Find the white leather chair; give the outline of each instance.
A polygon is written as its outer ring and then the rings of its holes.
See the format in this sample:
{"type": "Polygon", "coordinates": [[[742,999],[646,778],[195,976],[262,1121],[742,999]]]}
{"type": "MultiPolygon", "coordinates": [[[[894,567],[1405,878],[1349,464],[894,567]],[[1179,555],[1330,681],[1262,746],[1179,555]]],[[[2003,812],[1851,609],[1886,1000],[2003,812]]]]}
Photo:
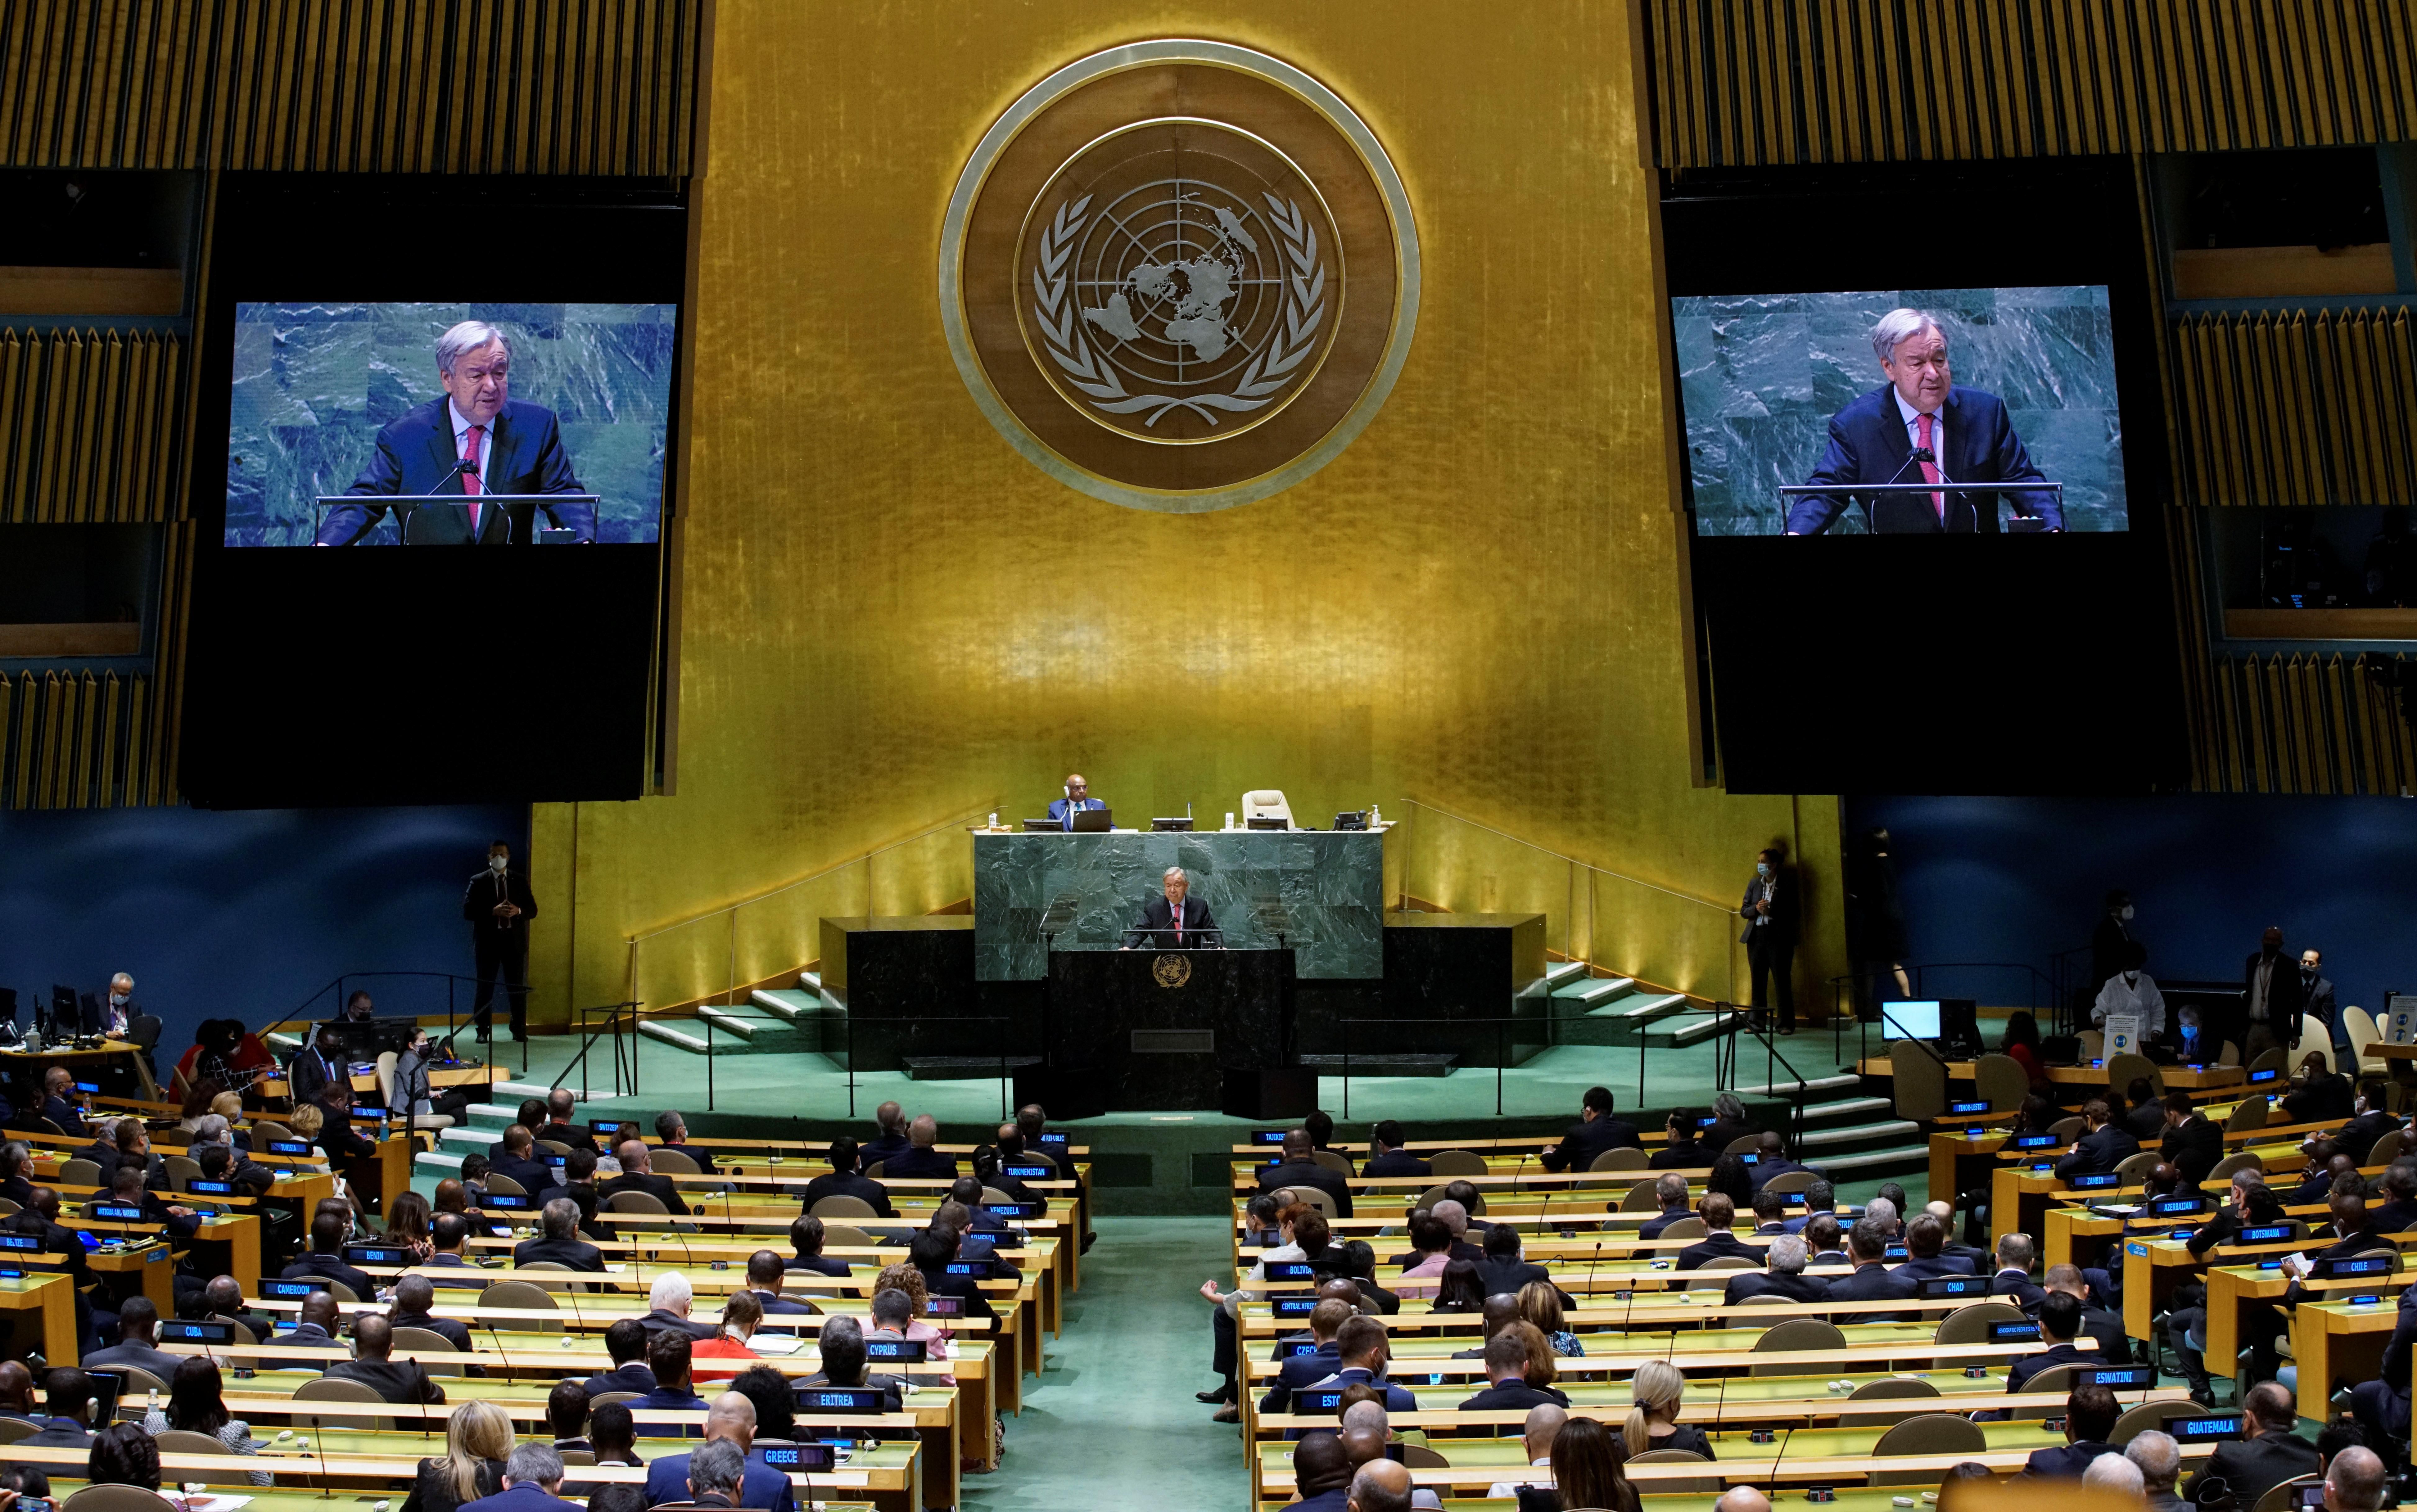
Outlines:
{"type": "MultiPolygon", "coordinates": [[[[382,1104],[394,1113],[397,1123],[403,1122],[402,1111],[395,1100],[395,1073],[399,1059],[397,1052],[389,1051],[380,1052],[375,1063],[375,1079],[382,1104]]],[[[433,1131],[451,1126],[455,1121],[448,1115],[431,1113],[419,1115],[412,1122],[416,1129],[433,1131]]]]}
{"type": "Polygon", "coordinates": [[[1276,790],[1254,790],[1244,793],[1241,801],[1241,819],[1246,827],[1252,819],[1281,818],[1287,829],[1294,827],[1292,811],[1283,792],[1276,790]]]}

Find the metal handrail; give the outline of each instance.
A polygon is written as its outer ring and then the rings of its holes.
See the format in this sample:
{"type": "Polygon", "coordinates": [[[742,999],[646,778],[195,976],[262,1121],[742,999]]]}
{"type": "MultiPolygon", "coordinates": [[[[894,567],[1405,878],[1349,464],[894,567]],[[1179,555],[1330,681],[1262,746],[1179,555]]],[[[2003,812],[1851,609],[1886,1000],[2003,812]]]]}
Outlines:
{"type": "Polygon", "coordinates": [[[996,810],[980,806],[903,838],[750,897],[675,921],[624,939],[631,946],[671,930],[758,903],[831,875],[876,856],[952,827],[960,826],[972,817],[996,810]]]}
{"type": "MultiPolygon", "coordinates": [[[[1013,1020],[1011,1015],[965,1015],[889,1017],[863,1019],[850,1011],[845,1020],[849,1118],[857,1118],[856,1096],[858,1084],[855,1036],[859,1021],[878,1024],[943,1022],[951,1024],[973,1023],[1011,1026],[1013,1020]]],[[[999,1063],[1000,1122],[1005,1123],[1011,1113],[1011,1090],[1009,1029],[1003,1026],[997,1030],[996,1056],[999,1063]]]]}

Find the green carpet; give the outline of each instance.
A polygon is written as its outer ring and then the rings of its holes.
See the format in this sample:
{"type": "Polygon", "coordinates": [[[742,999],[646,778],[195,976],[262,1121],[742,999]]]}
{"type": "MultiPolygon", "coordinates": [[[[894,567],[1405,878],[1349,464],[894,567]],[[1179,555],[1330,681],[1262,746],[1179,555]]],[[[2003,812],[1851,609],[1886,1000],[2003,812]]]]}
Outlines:
{"type": "Polygon", "coordinates": [[[1094,1504],[1147,1504],[1162,1508],[1236,1508],[1249,1499],[1237,1429],[1209,1422],[1213,1408],[1193,1401],[1192,1393],[1211,1385],[1209,1307],[1196,1293],[1203,1278],[1230,1284],[1230,1247],[1222,1220],[1206,1217],[1100,1218],[1098,1243],[1084,1260],[1083,1287],[1068,1298],[1066,1334],[1048,1345],[1039,1383],[1026,1383],[1024,1413],[1008,1418],[1007,1451],[998,1473],[964,1479],[966,1512],[1051,1512],[1094,1504]]]}

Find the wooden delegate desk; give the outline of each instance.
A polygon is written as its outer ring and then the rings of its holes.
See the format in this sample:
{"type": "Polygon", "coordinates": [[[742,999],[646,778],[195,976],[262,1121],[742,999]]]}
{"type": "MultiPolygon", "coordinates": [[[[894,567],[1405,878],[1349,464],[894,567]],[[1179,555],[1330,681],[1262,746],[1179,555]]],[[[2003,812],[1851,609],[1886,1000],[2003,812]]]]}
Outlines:
{"type": "MultiPolygon", "coordinates": [[[[0,1081],[14,1088],[38,1087],[41,1074],[53,1066],[65,1066],[80,1080],[99,1082],[106,1095],[120,1096],[135,1096],[145,1101],[159,1101],[160,1092],[135,1044],[111,1038],[96,1049],[53,1048],[33,1052],[22,1050],[0,1051],[0,1081]]],[[[30,1107],[38,1111],[40,1099],[37,1096],[30,1107]]]]}
{"type": "Polygon", "coordinates": [[[2293,1309],[2290,1335],[2298,1375],[2300,1414],[2324,1421],[2331,1417],[2330,1400],[2338,1383],[2377,1378],[2384,1346],[2397,1323],[2397,1296],[2387,1293],[2379,1303],[2356,1306],[2347,1301],[2303,1302],[2293,1309]]]}
{"type": "MultiPolygon", "coordinates": [[[[303,1489],[323,1488],[383,1493],[392,1487],[392,1499],[400,1500],[417,1476],[418,1462],[432,1444],[429,1437],[396,1438],[395,1452],[377,1456],[327,1456],[290,1449],[250,1456],[169,1452],[160,1456],[163,1483],[201,1483],[249,1498],[252,1506],[323,1512],[330,1505],[324,1491],[305,1496],[303,1489]],[[254,1487],[249,1480],[250,1470],[273,1469],[281,1483],[276,1489],[254,1487]]],[[[882,1450],[859,1453],[845,1468],[812,1475],[791,1474],[788,1478],[801,1504],[813,1493],[818,1509],[846,1504],[822,1500],[831,1492],[890,1512],[913,1512],[921,1500],[914,1483],[918,1459],[911,1448],[884,1446],[882,1450]]],[[[20,1443],[9,1446],[12,1461],[40,1467],[52,1476],[59,1496],[85,1472],[89,1450],[65,1446],[34,1446],[20,1443]]],[[[578,1469],[582,1482],[645,1484],[646,1467],[584,1466],[578,1469]]],[[[440,1454],[445,1441],[440,1432],[432,1441],[440,1454]]]]}
{"type": "MultiPolygon", "coordinates": [[[[2217,1092],[2245,1083],[2245,1070],[2240,1066],[2208,1066],[2195,1069],[2181,1066],[2161,1066],[2158,1069],[2167,1091],[2217,1092]]],[[[2052,1084],[2083,1088],[2105,1088],[2108,1083],[2104,1066],[2060,1065],[2046,1067],[2047,1079],[2052,1084]]],[[[1891,1057],[1865,1057],[1855,1064],[1860,1075],[1894,1077],[1891,1057]]],[[[1971,1082],[1976,1077],[1976,1061],[1945,1062],[1945,1070],[1948,1082],[1971,1082]]]]}
{"type": "Polygon", "coordinates": [[[28,1314],[39,1322],[39,1340],[45,1358],[54,1363],[73,1361],[80,1357],[72,1278],[63,1272],[44,1272],[0,1279],[0,1310],[9,1311],[22,1321],[28,1314]]]}

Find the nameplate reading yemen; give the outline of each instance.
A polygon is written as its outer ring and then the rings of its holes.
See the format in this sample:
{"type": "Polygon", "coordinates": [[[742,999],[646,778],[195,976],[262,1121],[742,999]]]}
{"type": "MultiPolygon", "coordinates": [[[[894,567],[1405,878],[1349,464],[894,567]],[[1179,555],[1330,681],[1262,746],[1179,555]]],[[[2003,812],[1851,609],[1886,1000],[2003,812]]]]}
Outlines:
{"type": "Polygon", "coordinates": [[[1420,267],[1417,233],[1399,175],[1366,123],[1325,84],[1284,61],[1230,44],[1168,38],[1132,44],[1071,63],[1033,86],[991,127],[965,165],[944,219],[939,274],[941,313],[953,358],[982,413],[1023,455],[1070,486],[1110,502],[1170,513],[1212,510],[1264,498],[1317,471],[1367,425],[1392,387],[1415,327],[1420,267]]]}

